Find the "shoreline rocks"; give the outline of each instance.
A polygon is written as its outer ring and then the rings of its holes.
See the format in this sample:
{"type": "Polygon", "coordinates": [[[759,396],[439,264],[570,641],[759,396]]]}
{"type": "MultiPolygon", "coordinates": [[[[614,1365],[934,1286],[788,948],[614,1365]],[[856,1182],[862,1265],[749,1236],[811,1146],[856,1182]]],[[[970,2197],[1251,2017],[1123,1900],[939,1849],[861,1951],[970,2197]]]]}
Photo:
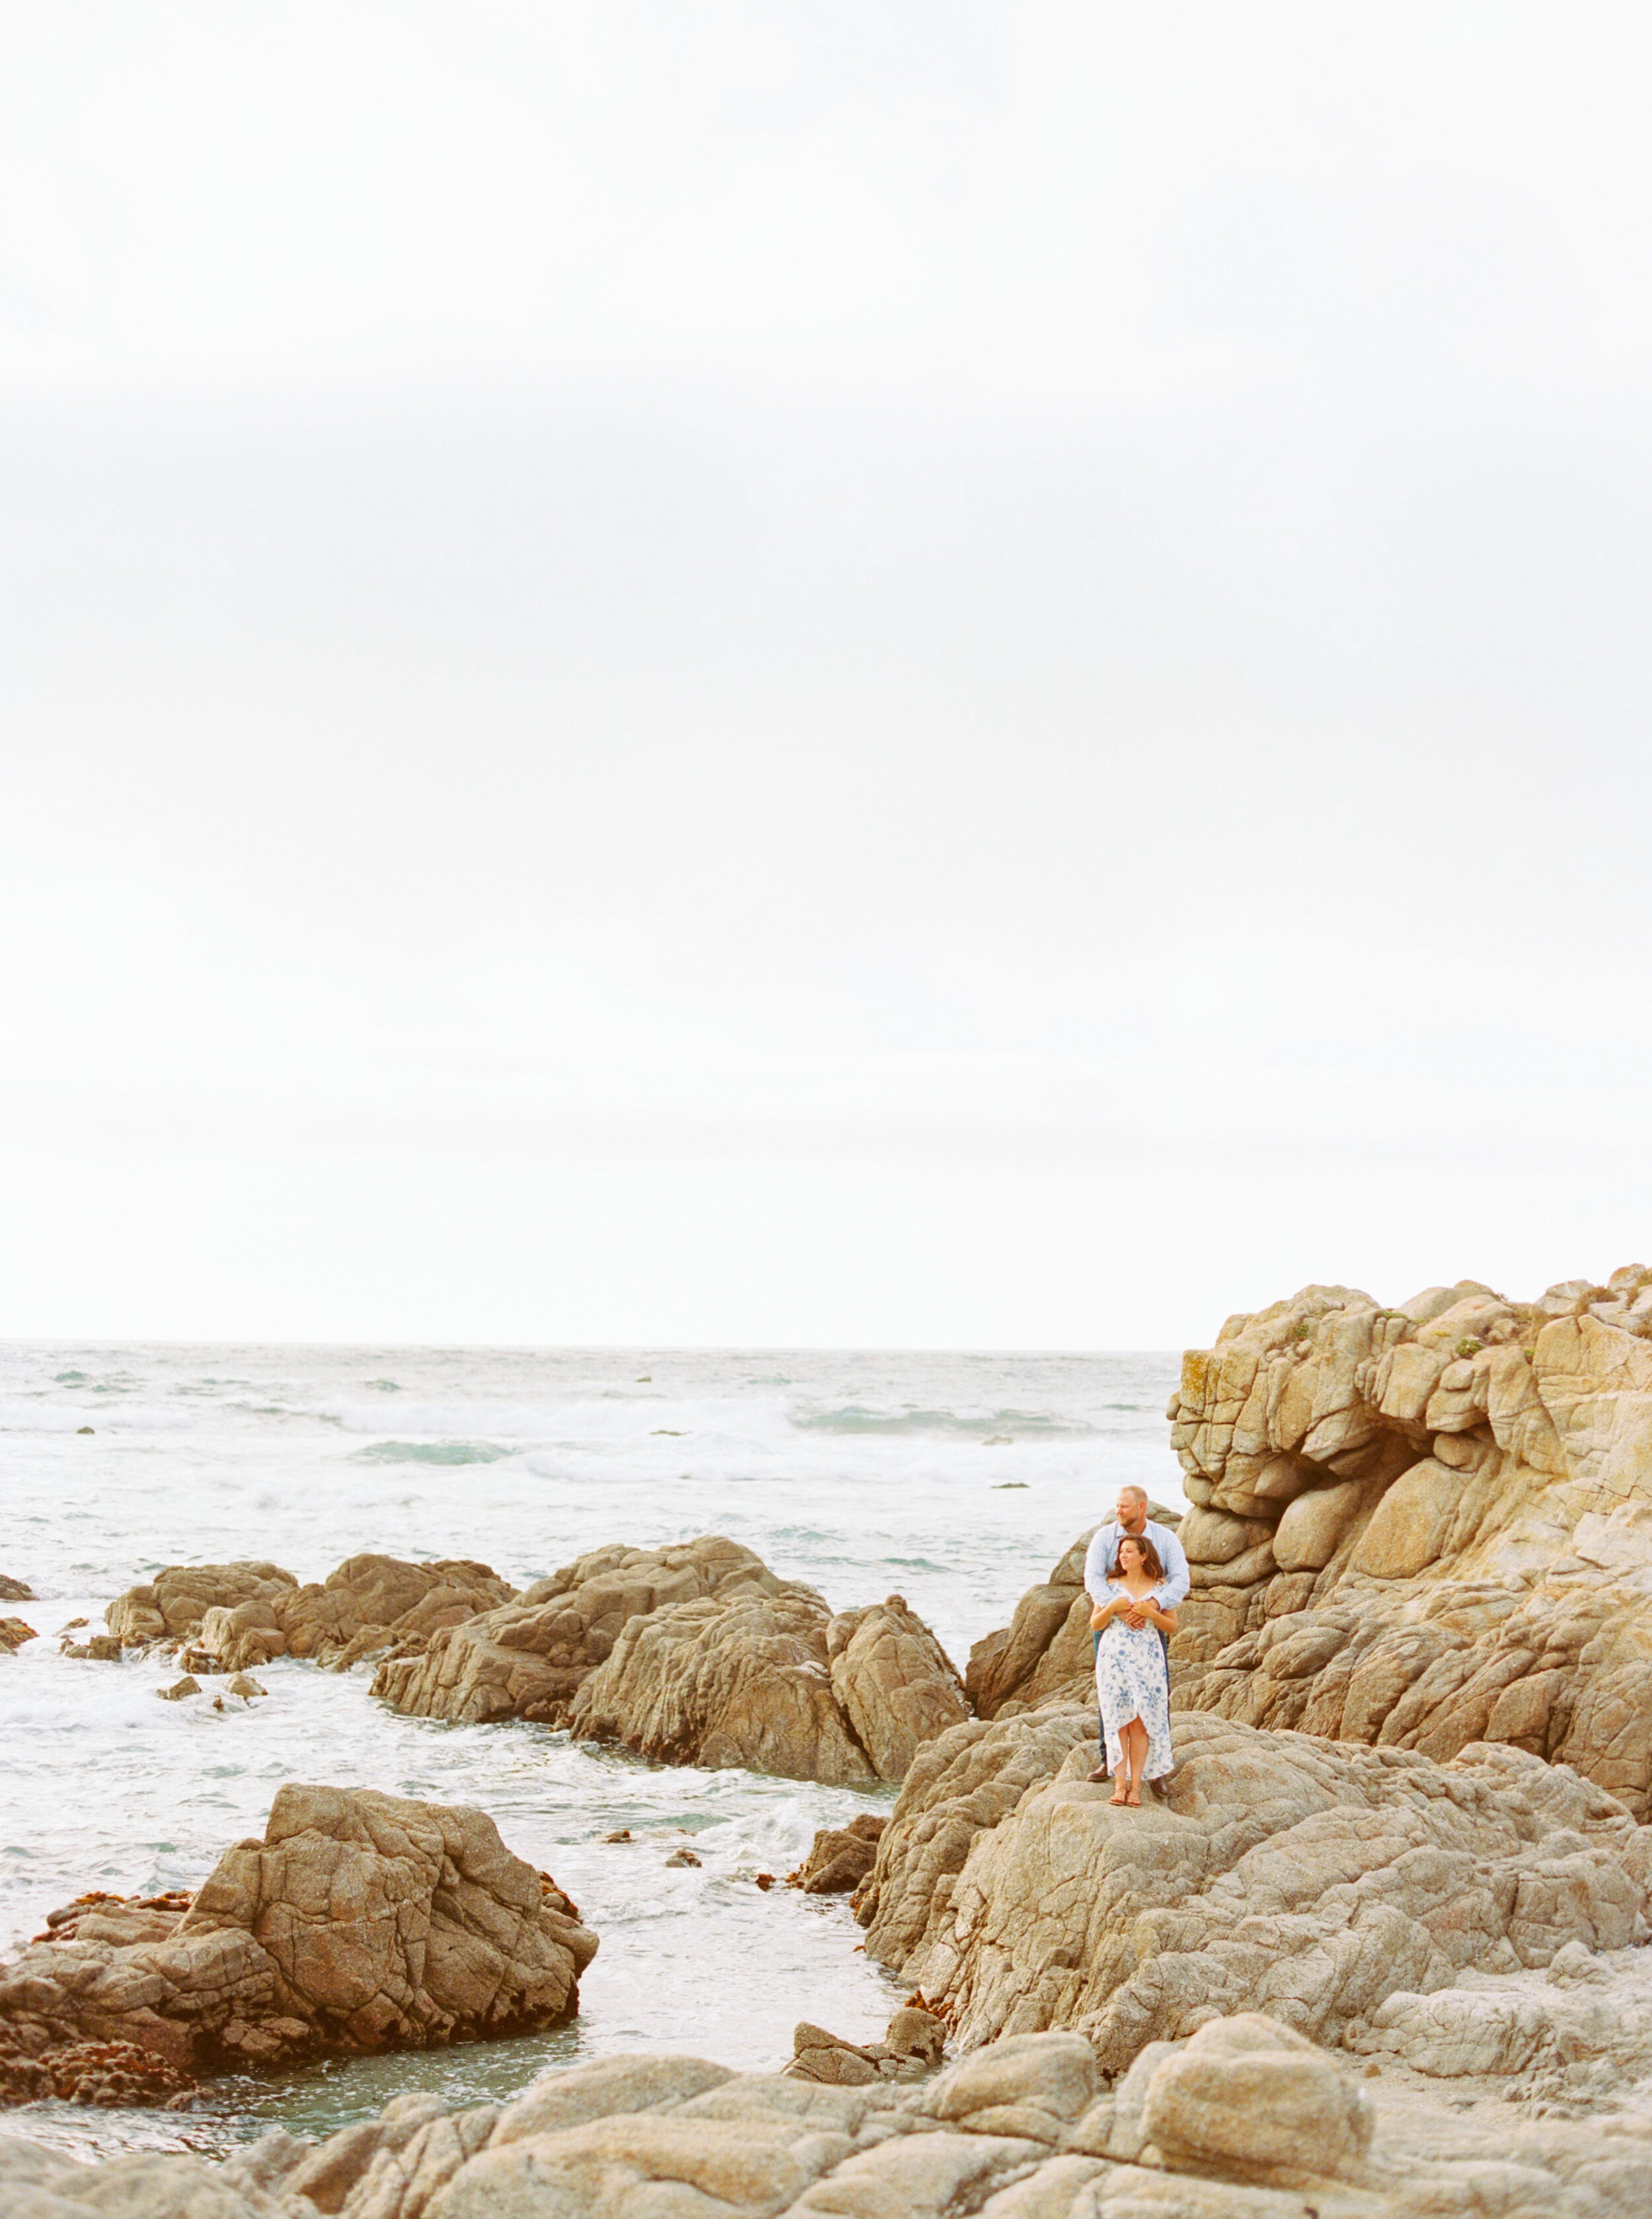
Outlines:
{"type": "Polygon", "coordinates": [[[916,1986],[967,2044],[1036,2028],[1083,2032],[1107,2072],[1123,2071],[1146,2043],[1190,2036],[1206,2018],[1262,2008],[1314,2041],[1339,2042],[1349,2028],[1370,2026],[1390,1995],[1455,1986],[1464,1974],[1512,1974],[1547,1965],[1574,1940],[1592,1952],[1623,1950],[1648,1939],[1652,1833],[1592,1782],[1506,1746],[1478,1744],[1443,1765],[1414,1753],[1257,1730],[1200,1713],[1181,1718],[1180,1762],[1167,1799],[1124,1811],[1090,1781],[1094,1718],[1053,1707],[942,1736],[914,1767],[856,1903],[869,1951],[916,1986]]]}
{"type": "Polygon", "coordinates": [[[468,1724],[519,1719],[558,1726],[669,1763],[741,1767],[829,1784],[857,1785],[899,1777],[927,1736],[969,1715],[962,1685],[937,1640],[900,1597],[835,1616],[814,1588],[779,1579],[753,1552],[720,1536],[648,1551],[615,1545],[588,1553],[511,1603],[437,1633],[422,1655],[384,1663],[372,1692],[400,1712],[468,1724]]]}
{"type": "Polygon", "coordinates": [[[116,1599],[106,1613],[109,1637],[117,1644],[176,1647],[189,1668],[210,1672],[245,1672],[286,1655],[308,1658],[337,1670],[388,1650],[418,1651],[439,1631],[509,1600],[516,1591],[488,1566],[468,1559],[413,1563],[369,1551],[347,1560],[320,1582],[302,1583],[278,1565],[251,1561],[221,1565],[170,1566],[116,1599]]]}
{"type": "Polygon", "coordinates": [[[555,1884],[510,1853],[484,1812],[360,1791],[291,1784],[277,1791],[263,1837],[233,1844],[191,1899],[84,1898],[47,1919],[47,1933],[0,1969],[0,2047],[45,2065],[83,2042],[131,2043],[184,2073],[516,2035],[562,2023],[578,2010],[578,1980],[598,1942],[555,1884]]]}
{"type": "MultiPolygon", "coordinates": [[[[1154,2044],[1110,2084],[1083,2041],[1059,2032],[1009,2036],[910,2085],[867,2064],[855,2085],[792,2073],[737,2073],[695,2056],[630,2053],[542,2076],[512,2101],[453,2110],[432,2096],[410,2096],[315,2144],[275,2129],[219,2165],[190,2155],[140,2155],[90,2166],[22,2139],[0,2138],[0,2203],[23,2219],[89,2219],[116,2210],[130,2219],[950,2219],[968,2211],[987,2219],[1426,2219],[1426,2215],[1483,2213],[1502,2219],[1639,2219],[1652,2188],[1652,2122],[1643,2107],[1587,2123],[1518,2119],[1496,2103],[1456,2110],[1363,2077],[1271,2016],[1247,2012],[1211,2019],[1189,2038],[1154,2044]]],[[[799,2028],[799,2059],[821,2052],[799,2028]]]]}
{"type": "MultiPolygon", "coordinates": [[[[1499,1742],[1574,1768],[1643,1817],[1652,1813],[1652,1652],[1643,1630],[1652,1591],[1652,1272],[1636,1265],[1599,1286],[1565,1282],[1534,1303],[1512,1303],[1476,1281],[1433,1288],[1391,1309],[1356,1289],[1314,1285],[1262,1312],[1229,1318],[1213,1347],[1188,1351],[1169,1414],[1190,1507],[1180,1530],[1193,1580],[1171,1649],[1174,1708],[1449,1758],[1476,1741],[1499,1742]]],[[[979,1715],[1001,1718],[1056,1696],[1087,1700],[1091,1663],[1080,1580],[1082,1542],[972,1650],[967,1684],[979,1715]]]]}

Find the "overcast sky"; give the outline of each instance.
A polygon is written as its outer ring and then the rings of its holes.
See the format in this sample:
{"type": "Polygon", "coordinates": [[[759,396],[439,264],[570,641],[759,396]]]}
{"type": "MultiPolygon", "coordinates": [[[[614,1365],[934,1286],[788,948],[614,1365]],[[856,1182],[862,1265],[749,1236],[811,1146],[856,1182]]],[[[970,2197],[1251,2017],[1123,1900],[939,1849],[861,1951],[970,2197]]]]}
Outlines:
{"type": "Polygon", "coordinates": [[[0,0],[0,1333],[47,1336],[1134,1347],[1208,1340],[1227,1312],[1338,1279],[1390,1300],[1465,1275],[1523,1294],[1652,1252],[1649,569],[1652,569],[1652,18],[1642,6],[838,0],[450,0],[225,9],[218,0],[0,0]]]}

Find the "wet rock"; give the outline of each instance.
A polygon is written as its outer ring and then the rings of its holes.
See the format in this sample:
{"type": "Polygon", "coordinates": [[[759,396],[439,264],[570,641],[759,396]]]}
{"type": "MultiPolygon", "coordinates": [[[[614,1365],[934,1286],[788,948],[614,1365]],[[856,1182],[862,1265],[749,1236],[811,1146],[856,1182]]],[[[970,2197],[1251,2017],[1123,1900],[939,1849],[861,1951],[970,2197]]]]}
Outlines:
{"type": "Polygon", "coordinates": [[[162,1700],[176,1702],[197,1695],[202,1692],[199,1683],[192,1675],[186,1674],[166,1688],[156,1691],[162,1700]]]}
{"type": "Polygon", "coordinates": [[[845,1827],[817,1830],[809,1855],[786,1879],[786,1885],[816,1894],[852,1892],[872,1870],[879,1842],[888,1823],[887,1818],[866,1812],[851,1820],[845,1827]]]}
{"type": "Polygon", "coordinates": [[[19,1617],[0,1618],[0,1653],[14,1653],[26,1643],[39,1638],[35,1630],[19,1617]]]}
{"type": "Polygon", "coordinates": [[[127,1645],[164,1641],[177,1644],[197,1634],[208,1610],[267,1599],[297,1589],[295,1576],[279,1567],[264,1562],[240,1561],[225,1565],[166,1566],[151,1582],[134,1586],[115,1600],[104,1614],[109,1632],[127,1645]]]}
{"type": "Polygon", "coordinates": [[[31,1601],[35,1599],[32,1588],[25,1582],[0,1574],[0,1601],[31,1601]]]}
{"type": "Polygon", "coordinates": [[[794,2029],[794,2053],[784,2076],[821,2085],[844,2087],[868,2086],[879,2081],[922,2079],[939,2064],[944,2053],[945,2029],[941,2021],[924,2010],[908,2005],[892,2015],[882,2042],[860,2046],[808,2022],[800,2022],[794,2029]]]}
{"type": "Polygon", "coordinates": [[[268,1690],[255,1679],[244,1673],[238,1673],[228,1680],[226,1688],[227,1694],[250,1701],[267,1695],[268,1690]]]}
{"type": "Polygon", "coordinates": [[[717,1536],[653,1551],[613,1547],[593,1551],[506,1606],[436,1633],[421,1656],[387,1660],[374,1680],[374,1692],[399,1711],[468,1723],[517,1717],[568,1726],[575,1734],[614,1741],[664,1762],[735,1765],[830,1782],[859,1783],[904,1762],[921,1737],[966,1709],[954,1674],[929,1632],[897,1598],[868,1611],[833,1615],[812,1588],[779,1580],[749,1551],[717,1536]]]}
{"type": "Polygon", "coordinates": [[[702,1864],[700,1857],[689,1849],[680,1848],[666,1859],[667,1867],[701,1868],[702,1864]]]}
{"type": "Polygon", "coordinates": [[[0,2037],[29,2054],[77,2039],[133,2042],[183,2072],[526,2033],[562,2023],[577,2010],[579,1976],[598,1946],[560,1890],[506,1849],[484,1813],[361,1792],[290,1785],[277,1793],[263,1838],[235,1844],[184,1909],[89,1898],[47,1924],[53,1939],[32,1945],[0,1970],[0,2037]]]}

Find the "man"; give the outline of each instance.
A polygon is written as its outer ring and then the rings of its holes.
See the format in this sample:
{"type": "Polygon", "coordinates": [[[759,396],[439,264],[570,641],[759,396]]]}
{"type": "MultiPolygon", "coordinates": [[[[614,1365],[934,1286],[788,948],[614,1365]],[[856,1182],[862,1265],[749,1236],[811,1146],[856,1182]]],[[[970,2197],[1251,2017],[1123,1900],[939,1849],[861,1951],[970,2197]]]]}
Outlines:
{"type": "MultiPolygon", "coordinates": [[[[1115,1563],[1119,1541],[1124,1535],[1151,1539],[1166,1574],[1160,1591],[1164,1608],[1175,1611],[1190,1589],[1190,1576],[1185,1554],[1173,1530],[1147,1518],[1148,1497],[1139,1486],[1121,1487],[1116,1499],[1115,1520],[1096,1529],[1086,1553],[1084,1580],[1093,1606],[1109,1601],[1107,1578],[1115,1563]]],[[[1105,1727],[1098,1706],[1099,1767],[1089,1775],[1094,1783],[1108,1779],[1105,1727]]],[[[1139,1611],[1125,1613],[1125,1624],[1138,1630],[1147,1622],[1139,1611]]],[[[1161,1631],[1160,1640],[1164,1643],[1168,1669],[1168,1640],[1161,1631]]],[[[1101,1637],[1093,1636],[1093,1654],[1101,1637]]]]}

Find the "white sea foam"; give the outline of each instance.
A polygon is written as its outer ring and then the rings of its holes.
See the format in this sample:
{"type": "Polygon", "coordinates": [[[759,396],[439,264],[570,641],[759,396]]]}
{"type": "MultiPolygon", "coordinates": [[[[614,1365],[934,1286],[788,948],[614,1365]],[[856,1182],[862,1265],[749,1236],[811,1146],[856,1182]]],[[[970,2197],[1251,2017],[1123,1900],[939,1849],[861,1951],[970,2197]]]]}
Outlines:
{"type": "MultiPolygon", "coordinates": [[[[141,1891],[197,1882],[227,1843],[258,1829],[283,1779],[320,1779],[481,1806],[515,1849],[555,1873],[604,1937],[575,2025],[549,2037],[237,2084],[219,2117],[187,2123],[192,2141],[255,2132],[275,2118],[311,2132],[375,2109],[404,2087],[437,2086],[457,2101],[506,2095],[545,2066],[635,2046],[679,2046],[745,2066],[778,2064],[801,2017],[863,2038],[879,2029],[897,1992],[862,1954],[844,1903],[753,1884],[798,1862],[816,1830],[892,1799],[742,1774],[655,1768],[527,1725],[454,1729],[394,1716],[370,1700],[369,1672],[338,1676],[285,1661],[261,1670],[265,1702],[158,1701],[175,1669],[162,1660],[94,1664],[59,1656],[58,1632],[164,1563],[262,1557],[315,1578],[356,1551],[480,1557],[520,1582],[612,1539],[643,1545],[724,1532],[842,1607],[904,1592],[960,1662],[1129,1478],[1177,1499],[1162,1407],[1176,1371],[1171,1358],[326,1350],[16,1348],[0,1351],[0,1426],[8,1434],[0,1520],[0,1571],[29,1580],[44,1601],[11,1605],[42,1637],[0,1664],[0,1942],[36,1930],[47,1909],[90,1886],[141,1891]],[[670,1851],[692,1839],[700,1867],[668,1867],[670,1851]]],[[[45,2116],[45,2130],[81,2146],[154,2143],[184,2130],[161,2115],[45,2116]]]]}

